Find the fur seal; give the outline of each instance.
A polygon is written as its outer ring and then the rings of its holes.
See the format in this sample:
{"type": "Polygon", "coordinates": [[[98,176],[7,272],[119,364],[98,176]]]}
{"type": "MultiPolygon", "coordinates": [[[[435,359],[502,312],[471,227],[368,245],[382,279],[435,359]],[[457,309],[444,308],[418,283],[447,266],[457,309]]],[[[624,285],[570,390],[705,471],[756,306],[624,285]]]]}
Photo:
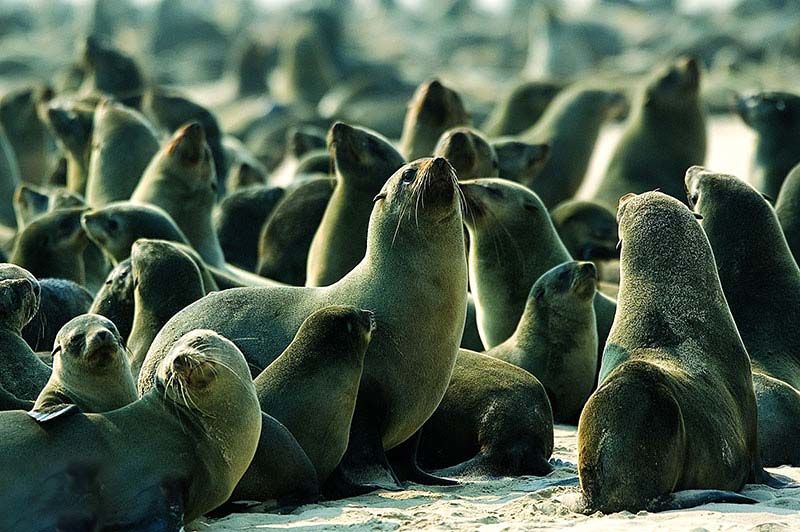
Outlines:
{"type": "MultiPolygon", "coordinates": [[[[478,326],[484,344],[488,349],[496,346],[512,336],[523,314],[529,293],[536,280],[549,269],[572,259],[557,234],[547,211],[535,193],[521,185],[499,179],[479,179],[461,183],[461,187],[467,203],[465,221],[470,237],[470,255],[469,259],[470,285],[475,301],[478,326]]],[[[594,299],[598,339],[598,355],[602,357],[602,350],[613,320],[616,307],[614,301],[597,292],[594,299]]]]}
{"type": "Polygon", "coordinates": [[[87,205],[97,208],[115,201],[128,200],[134,191],[143,173],[159,149],[159,143],[155,131],[142,115],[134,110],[108,100],[102,100],[94,112],[92,142],[85,194],[87,205]]]}
{"type": "Polygon", "coordinates": [[[81,207],[86,206],[82,197],[64,188],[54,187],[43,189],[23,183],[18,186],[14,194],[14,208],[16,216],[18,231],[22,230],[28,223],[39,216],[51,211],[63,208],[81,207]]]}
{"type": "Polygon", "coordinates": [[[139,109],[141,102],[141,98],[145,85],[144,79],[138,66],[133,58],[103,40],[90,35],[86,40],[84,45],[81,59],[85,71],[85,75],[81,89],[85,93],[107,95],[126,105],[139,109]]]}
{"type": "Polygon", "coordinates": [[[547,271],[536,281],[530,291],[524,312],[514,333],[510,338],[484,353],[526,370],[536,377],[546,389],[555,422],[576,424],[583,406],[594,389],[598,363],[597,351],[598,347],[596,321],[593,303],[597,282],[597,270],[591,262],[568,262],[547,271]]]}
{"type": "Polygon", "coordinates": [[[257,186],[262,186],[266,184],[266,179],[264,173],[255,166],[247,162],[241,161],[230,166],[226,179],[226,189],[231,193],[241,189],[257,186]]]}
{"type": "Polygon", "coordinates": [[[800,162],[800,96],[783,92],[763,92],[737,98],[735,110],[747,126],[754,130],[757,136],[755,150],[751,168],[750,180],[755,188],[773,198],[778,198],[781,186],[792,168],[800,162]]]}
{"type": "Polygon", "coordinates": [[[45,123],[53,134],[62,152],[66,155],[67,163],[66,188],[71,192],[81,195],[85,194],[92,144],[92,135],[94,111],[94,106],[85,102],[57,102],[51,101],[44,112],[45,123]]]}
{"type": "Polygon", "coordinates": [[[4,130],[0,126],[0,222],[10,228],[15,228],[16,219],[13,207],[13,198],[14,192],[21,179],[18,164],[12,148],[4,130]]]}
{"type": "MultiPolygon", "coordinates": [[[[23,229],[17,237],[9,261],[26,269],[36,276],[43,278],[47,277],[67,279],[85,286],[87,281],[83,252],[88,242],[80,224],[84,208],[72,208],[53,211],[37,218],[23,229]]],[[[93,293],[98,287],[86,286],[93,293]]]]}
{"type": "Polygon", "coordinates": [[[560,92],[535,124],[518,135],[519,140],[534,143],[547,143],[550,147],[549,156],[543,167],[534,179],[522,183],[534,190],[548,208],[573,197],[582,183],[588,169],[591,157],[602,127],[605,123],[618,114],[625,102],[624,96],[618,92],[581,84],[569,87],[560,92]]]}
{"type": "Polygon", "coordinates": [[[135,311],[133,275],[131,269],[130,259],[126,259],[118,264],[112,269],[103,285],[98,291],[87,313],[103,315],[114,323],[126,344],[131,330],[135,311]]]}
{"type": "Polygon", "coordinates": [[[657,188],[676,198],[684,198],[683,177],[687,168],[703,162],[706,154],[706,130],[705,115],[700,97],[700,67],[694,58],[682,58],[672,63],[657,68],[640,89],[625,127],[622,138],[618,144],[607,170],[594,193],[594,199],[613,209],[622,195],[632,192],[639,193],[657,188]]]}
{"type": "Polygon", "coordinates": [[[487,475],[498,476],[521,475],[545,475],[553,469],[548,462],[554,447],[553,416],[545,389],[535,377],[518,367],[485,355],[462,349],[458,355],[449,386],[439,406],[421,430],[418,452],[420,466],[447,476],[466,475],[487,475]]]}
{"type": "Polygon", "coordinates": [[[404,162],[402,157],[387,139],[374,132],[338,122],[331,127],[328,136],[328,145],[335,169],[336,185],[312,241],[308,252],[306,286],[327,286],[342,278],[363,259],[366,250],[368,225],[375,195],[379,193],[386,181],[404,162]]]}
{"type": "Polygon", "coordinates": [[[153,387],[154,369],[185,328],[211,327],[239,342],[254,368],[263,368],[277,358],[309,314],[331,304],[350,305],[373,311],[378,325],[366,356],[349,446],[338,472],[338,478],[353,489],[385,483],[396,487],[396,481],[386,463],[384,452],[404,442],[422,426],[444,396],[462,335],[466,311],[467,275],[460,198],[454,171],[444,158],[420,159],[402,167],[390,177],[375,200],[368,233],[367,253],[363,261],[339,282],[324,288],[278,287],[234,289],[210,294],[177,314],[161,330],[151,346],[138,380],[141,393],[153,387]],[[413,286],[395,282],[400,279],[415,278],[413,286]],[[375,479],[381,469],[385,479],[375,479]]]}
{"type": "Polygon", "coordinates": [[[787,176],[782,186],[775,205],[775,209],[784,234],[791,251],[796,261],[800,263],[800,163],[787,176]]]}
{"type": "Polygon", "coordinates": [[[81,224],[88,237],[100,247],[114,265],[128,258],[134,243],[140,238],[160,239],[178,242],[189,245],[189,241],[167,212],[155,205],[124,202],[111,203],[99,208],[83,213],[81,217],[81,224]]]}
{"type": "MultiPolygon", "coordinates": [[[[491,145],[497,155],[499,167],[497,177],[521,183],[531,183],[543,169],[550,153],[550,144],[531,144],[510,138],[493,141],[491,145]]],[[[475,176],[479,177],[490,177],[488,176],[475,176]]]]}
{"type": "Polygon", "coordinates": [[[434,79],[420,85],[411,100],[405,117],[399,148],[405,159],[410,161],[423,157],[428,157],[433,153],[437,142],[442,134],[449,129],[460,126],[470,126],[470,118],[465,109],[459,94],[444,85],[439,81],[434,79]]]}
{"type": "Polygon", "coordinates": [[[83,414],[72,408],[64,409],[56,421],[36,421],[24,412],[0,413],[0,434],[4,443],[0,455],[3,472],[25,480],[3,499],[0,527],[9,530],[82,529],[146,530],[151,529],[176,530],[226,501],[254,457],[261,427],[261,414],[247,365],[240,351],[229,341],[209,331],[196,330],[181,338],[161,363],[156,374],[157,387],[126,407],[102,414],[83,414]],[[11,510],[23,507],[30,509],[25,512],[11,510]],[[157,427],[157,430],[141,430],[145,427],[157,427]]]}
{"type": "Polygon", "coordinates": [[[39,280],[40,292],[40,304],[37,311],[32,318],[22,330],[22,337],[34,351],[50,351],[60,329],[70,320],[82,314],[87,313],[93,302],[93,298],[89,291],[75,282],[64,279],[47,278],[39,280]]]}
{"type": "Polygon", "coordinates": [[[107,412],[130,404],[138,398],[127,355],[123,341],[114,324],[106,318],[95,314],[84,314],[69,321],[58,331],[53,349],[53,371],[48,382],[35,402],[34,411],[44,415],[55,408],[74,403],[83,412],[107,412]]]}
{"type": "Polygon", "coordinates": [[[37,184],[44,184],[44,179],[47,175],[47,166],[50,155],[50,143],[49,132],[37,112],[37,108],[53,96],[53,90],[49,87],[40,85],[21,88],[5,94],[0,98],[0,124],[5,131],[12,147],[20,170],[20,175],[25,181],[37,184]]]}
{"type": "Polygon", "coordinates": [[[164,241],[141,239],[135,242],[131,249],[131,269],[133,277],[135,311],[131,331],[126,344],[130,354],[130,372],[137,377],[150,345],[158,332],[171,317],[190,304],[206,295],[206,290],[202,274],[190,255],[164,241]]]}
{"type": "Polygon", "coordinates": [[[764,465],[771,466],[787,464],[800,465],[800,448],[786,443],[800,438],[800,423],[796,417],[783,417],[793,411],[800,411],[800,335],[793,324],[800,313],[800,271],[783,236],[779,222],[771,205],[756,189],[733,176],[714,173],[699,167],[691,167],[686,174],[686,186],[689,203],[702,218],[701,224],[711,244],[725,296],[734,320],[751,360],[758,402],[759,420],[759,437],[764,465]],[[765,375],[772,380],[764,379],[758,375],[765,375]]]}
{"type": "Polygon", "coordinates": [[[485,137],[475,129],[466,127],[460,127],[448,130],[441,135],[434,149],[434,155],[445,157],[455,169],[459,180],[465,180],[482,177],[497,177],[499,173],[499,165],[498,156],[493,147],[485,137]]]}
{"type": "Polygon", "coordinates": [[[521,133],[536,123],[542,116],[550,104],[563,88],[562,84],[546,81],[527,81],[515,85],[508,94],[497,103],[481,128],[489,137],[513,136],[521,133]]]}
{"type": "Polygon", "coordinates": [[[253,186],[239,190],[232,190],[219,204],[214,214],[214,224],[217,236],[227,262],[235,266],[250,272],[256,271],[258,259],[258,251],[259,237],[262,228],[284,195],[284,189],[262,186],[253,186]]]}
{"type": "Polygon", "coordinates": [[[10,264],[0,264],[0,305],[2,309],[2,319],[0,323],[0,349],[3,355],[0,359],[0,388],[19,399],[26,400],[34,400],[46,383],[50,375],[50,369],[38,358],[21,336],[22,329],[32,318],[38,309],[40,298],[40,284],[31,273],[17,266],[10,264]]]}
{"type": "MultiPolygon", "coordinates": [[[[306,155],[314,153],[327,155],[327,134],[324,130],[315,126],[292,126],[286,133],[285,147],[282,159],[270,176],[270,184],[278,186],[285,186],[292,182],[297,174],[300,162],[306,155]]],[[[323,171],[327,173],[327,166],[323,171]]]]}
{"type": "Polygon", "coordinates": [[[225,261],[212,222],[212,211],[217,193],[217,181],[210,150],[206,142],[203,128],[198,122],[192,122],[179,129],[151,161],[131,197],[133,203],[149,203],[164,209],[173,219],[205,261],[214,266],[223,266],[225,261]]]}
{"type": "MultiPolygon", "coordinates": [[[[763,472],[759,463],[756,404],[752,386],[750,363],[722,291],[709,242],[691,212],[677,200],[659,192],[629,194],[621,198],[617,216],[622,243],[619,305],[605,351],[598,390],[589,398],[578,425],[578,469],[581,487],[589,511],[613,512],[663,509],[671,501],[670,494],[682,490],[740,490],[746,482],[758,481],[763,472]]],[[[714,495],[702,491],[696,494],[689,492],[690,506],[714,500],[714,495]]]]}
{"type": "Polygon", "coordinates": [[[617,226],[614,214],[604,205],[591,201],[569,200],[558,205],[550,211],[551,218],[561,240],[571,255],[578,260],[601,260],[615,258],[618,254],[616,248],[617,240],[617,226]]]}
{"type": "Polygon", "coordinates": [[[325,177],[311,179],[286,192],[265,223],[259,236],[257,273],[264,277],[296,286],[304,286],[306,282],[307,259],[311,243],[319,226],[335,187],[337,180],[325,177]]]}
{"type": "Polygon", "coordinates": [[[324,483],[339,463],[349,443],[350,429],[363,368],[365,354],[375,328],[374,315],[370,312],[344,306],[332,306],[318,310],[305,319],[287,349],[254,380],[262,410],[276,419],[289,429],[314,465],[320,484],[324,483]]]}

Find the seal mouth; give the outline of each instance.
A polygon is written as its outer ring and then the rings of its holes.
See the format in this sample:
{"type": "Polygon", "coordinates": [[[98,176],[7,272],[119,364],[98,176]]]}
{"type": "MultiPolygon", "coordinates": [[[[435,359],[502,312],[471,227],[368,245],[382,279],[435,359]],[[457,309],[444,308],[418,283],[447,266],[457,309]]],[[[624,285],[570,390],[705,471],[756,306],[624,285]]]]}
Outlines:
{"type": "Polygon", "coordinates": [[[594,264],[590,262],[585,262],[577,264],[571,285],[571,289],[578,295],[582,297],[587,298],[594,295],[599,278],[597,270],[594,264]]]}
{"type": "Polygon", "coordinates": [[[422,201],[429,202],[433,202],[440,205],[452,201],[459,186],[455,170],[447,160],[443,157],[436,157],[421,163],[418,172],[419,174],[415,186],[414,193],[415,199],[421,197],[422,201]]]}
{"type": "Polygon", "coordinates": [[[118,352],[118,345],[113,340],[109,340],[108,342],[101,345],[91,345],[86,347],[85,354],[85,359],[90,366],[101,368],[110,365],[118,352]]]}

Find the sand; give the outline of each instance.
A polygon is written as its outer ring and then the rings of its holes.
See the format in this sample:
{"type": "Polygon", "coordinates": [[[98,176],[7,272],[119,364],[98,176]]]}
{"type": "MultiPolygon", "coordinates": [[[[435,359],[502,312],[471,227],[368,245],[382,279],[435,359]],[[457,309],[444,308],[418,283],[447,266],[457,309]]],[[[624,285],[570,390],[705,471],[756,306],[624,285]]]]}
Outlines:
{"type": "MultiPolygon", "coordinates": [[[[747,486],[743,493],[761,502],[754,505],[712,504],[689,510],[633,514],[625,512],[609,515],[596,514],[589,516],[571,512],[569,508],[579,495],[577,487],[552,485],[573,481],[576,477],[576,427],[556,426],[554,458],[565,462],[547,477],[529,477],[469,480],[459,486],[440,488],[411,485],[405,490],[397,492],[380,491],[369,495],[332,502],[304,506],[287,515],[257,513],[232,515],[216,521],[196,523],[189,529],[201,531],[287,530],[294,531],[351,530],[478,530],[489,532],[504,530],[548,530],[562,528],[574,530],[687,530],[700,531],[743,530],[772,531],[800,529],[800,487],[778,490],[758,485],[747,486]]],[[[800,481],[800,468],[780,468],[769,470],[800,481]]]]}
{"type": "MultiPolygon", "coordinates": [[[[689,510],[665,512],[655,514],[645,512],[587,516],[570,511],[578,497],[576,427],[556,426],[554,459],[562,462],[548,477],[527,477],[496,479],[471,479],[455,487],[435,488],[413,485],[400,492],[382,491],[359,497],[304,506],[287,515],[264,513],[234,514],[222,519],[196,522],[187,530],[211,531],[289,530],[294,531],[351,530],[477,530],[488,532],[511,530],[547,530],[565,528],[572,530],[686,530],[697,531],[748,530],[761,531],[800,530],[800,488],[778,490],[759,485],[746,486],[743,493],[761,502],[754,505],[712,504],[689,510]]],[[[710,123],[709,147],[706,165],[713,170],[747,176],[755,136],[735,116],[714,118],[710,123]]],[[[605,168],[622,130],[621,125],[612,125],[604,130],[593,158],[586,184],[577,195],[585,198],[605,168]]],[[[770,470],[800,482],[800,468],[780,468],[770,470]]]]}

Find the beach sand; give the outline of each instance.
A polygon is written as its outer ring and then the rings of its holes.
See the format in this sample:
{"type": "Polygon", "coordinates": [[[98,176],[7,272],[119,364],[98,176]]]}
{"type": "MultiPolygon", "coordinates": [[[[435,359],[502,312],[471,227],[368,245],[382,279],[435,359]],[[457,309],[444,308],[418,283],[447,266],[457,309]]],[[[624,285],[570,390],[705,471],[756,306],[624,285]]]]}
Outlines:
{"type": "MultiPolygon", "coordinates": [[[[800,529],[800,488],[778,490],[758,485],[747,486],[743,493],[761,502],[755,505],[713,504],[687,510],[654,514],[645,512],[587,516],[569,511],[577,499],[577,428],[568,426],[556,426],[554,458],[564,463],[546,478],[528,477],[497,479],[471,479],[455,487],[429,487],[413,485],[399,492],[380,491],[364,496],[337,501],[303,506],[288,515],[261,513],[234,514],[222,519],[197,522],[187,529],[203,531],[287,530],[292,531],[351,530],[478,530],[488,532],[511,530],[547,530],[556,529],[612,531],[625,530],[687,530],[696,531],[747,530],[765,532],[800,529]]],[[[706,165],[713,170],[731,173],[743,177],[747,175],[753,150],[754,135],[735,117],[716,117],[710,121],[709,147],[706,165]]],[[[620,125],[612,125],[603,132],[591,164],[587,182],[578,195],[585,198],[604,171],[622,129],[620,125]]],[[[800,482],[800,468],[780,468],[771,470],[800,482]]]]}

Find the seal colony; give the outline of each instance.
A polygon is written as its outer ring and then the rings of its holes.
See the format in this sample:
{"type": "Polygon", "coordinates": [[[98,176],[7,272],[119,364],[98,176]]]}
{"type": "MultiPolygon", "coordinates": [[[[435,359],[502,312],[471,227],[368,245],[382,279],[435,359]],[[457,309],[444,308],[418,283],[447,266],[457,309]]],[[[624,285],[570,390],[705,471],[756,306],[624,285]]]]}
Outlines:
{"type": "MultiPolygon", "coordinates": [[[[14,31],[0,31],[0,82],[13,81],[0,97],[0,472],[10,485],[0,501],[0,530],[194,530],[193,522],[250,510],[288,512],[302,505],[422,485],[458,490],[490,478],[519,477],[576,495],[568,509],[586,514],[673,510],[713,503],[750,504],[746,484],[797,488],[763,467],[800,466],[800,267],[800,199],[800,96],[788,89],[763,90],[714,104],[721,70],[732,76],[766,53],[731,37],[729,44],[678,42],[666,52],[625,31],[562,18],[553,7],[535,11],[528,61],[546,79],[513,79],[503,88],[478,68],[461,77],[451,66],[491,56],[501,74],[525,59],[505,34],[525,35],[521,15],[499,30],[493,17],[451,1],[446,9],[425,8],[435,33],[392,1],[363,8],[374,14],[369,51],[354,47],[345,23],[364,22],[346,3],[285,12],[266,23],[256,6],[220,25],[212,12],[164,1],[149,18],[98,1],[74,59],[53,53],[15,56],[14,31]],[[737,177],[701,168],[713,139],[706,127],[715,111],[738,117],[755,133],[751,174],[737,177]],[[622,133],[599,180],[586,180],[608,127],[619,120],[622,133]],[[564,463],[556,424],[577,426],[577,464],[564,463]],[[408,47],[421,57],[418,65],[387,38],[412,23],[419,34],[408,47]],[[234,19],[264,26],[236,43],[228,33],[234,19]],[[614,53],[628,41],[640,42],[642,56],[614,53]],[[428,47],[443,55],[425,60],[428,47]],[[455,19],[459,32],[444,32],[455,19]]],[[[53,16],[26,17],[24,4],[7,17],[22,34],[53,16]]],[[[516,16],[531,11],[529,2],[513,2],[516,16]]],[[[632,25],[643,14],[625,2],[632,25]]],[[[58,44],[72,49],[74,34],[58,44]]]]}

